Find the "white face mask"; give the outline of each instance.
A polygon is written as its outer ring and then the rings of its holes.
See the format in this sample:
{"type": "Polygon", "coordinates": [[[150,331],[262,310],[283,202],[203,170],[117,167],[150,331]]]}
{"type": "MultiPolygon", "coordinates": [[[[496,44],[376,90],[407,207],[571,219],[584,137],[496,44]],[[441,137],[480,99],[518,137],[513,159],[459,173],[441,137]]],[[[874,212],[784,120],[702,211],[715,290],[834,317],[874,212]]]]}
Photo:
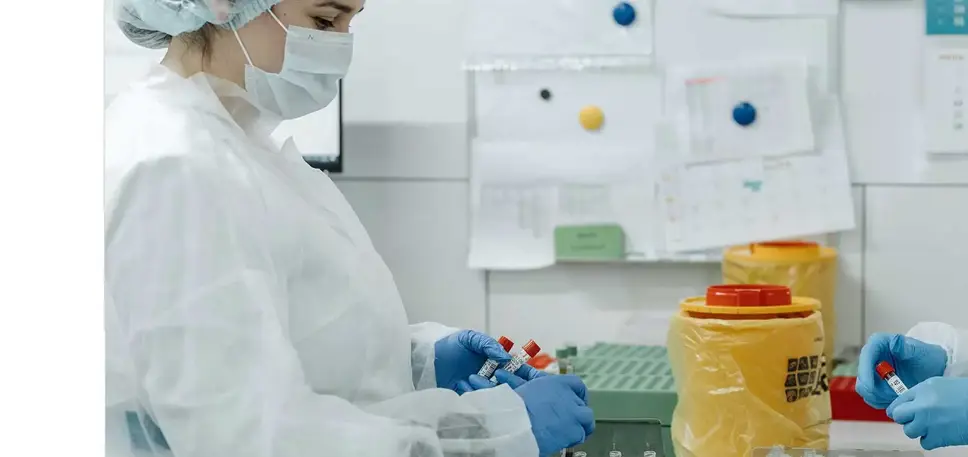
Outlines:
{"type": "Polygon", "coordinates": [[[325,108],[337,96],[340,80],[345,76],[352,58],[353,34],[323,31],[295,26],[285,27],[273,13],[268,12],[287,33],[282,70],[278,73],[269,73],[254,66],[237,32],[233,30],[248,62],[245,68],[245,88],[261,106],[287,120],[301,117],[325,108]]]}

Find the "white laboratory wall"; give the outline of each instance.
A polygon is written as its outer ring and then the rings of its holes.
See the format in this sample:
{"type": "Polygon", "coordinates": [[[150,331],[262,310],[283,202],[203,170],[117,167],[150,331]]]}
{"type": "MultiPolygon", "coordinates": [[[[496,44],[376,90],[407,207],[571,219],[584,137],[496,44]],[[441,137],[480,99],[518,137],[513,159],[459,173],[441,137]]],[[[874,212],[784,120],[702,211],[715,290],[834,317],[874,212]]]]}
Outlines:
{"type": "MultiPolygon", "coordinates": [[[[466,78],[460,70],[463,3],[449,0],[370,1],[354,27],[357,43],[352,71],[345,84],[345,173],[334,178],[353,204],[394,274],[412,321],[435,320],[456,326],[484,329],[520,340],[535,338],[548,349],[567,341],[619,340],[657,342],[664,338],[664,322],[681,297],[698,293],[720,277],[717,265],[660,264],[640,265],[563,265],[541,271],[486,273],[466,269],[468,198],[467,103],[466,78]]],[[[921,0],[858,0],[845,2],[839,22],[844,26],[838,47],[836,28],[818,32],[816,18],[773,27],[760,22],[756,33],[734,32],[733,43],[768,49],[778,42],[799,43],[811,58],[828,58],[838,64],[829,68],[831,87],[842,87],[853,170],[857,230],[828,237],[841,250],[841,273],[837,304],[839,345],[860,344],[871,331],[901,331],[922,319],[952,320],[968,326],[959,287],[968,249],[968,183],[968,162],[930,163],[920,153],[916,122],[921,0]]],[[[723,40],[704,40],[703,34],[716,27],[715,21],[698,25],[687,16],[689,0],[658,0],[657,18],[670,17],[675,21],[656,26],[657,59],[661,62],[703,59],[734,52],[723,40]]],[[[125,71],[117,59],[106,73],[125,71]]]]}

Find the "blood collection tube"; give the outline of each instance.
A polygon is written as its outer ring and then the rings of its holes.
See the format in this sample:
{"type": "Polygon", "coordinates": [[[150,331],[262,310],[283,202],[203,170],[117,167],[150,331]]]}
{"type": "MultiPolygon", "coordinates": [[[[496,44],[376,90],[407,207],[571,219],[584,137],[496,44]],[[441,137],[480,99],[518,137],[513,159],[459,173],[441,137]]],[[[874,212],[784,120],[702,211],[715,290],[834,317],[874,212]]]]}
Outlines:
{"type": "MultiPolygon", "coordinates": [[[[534,340],[529,340],[524,346],[513,355],[511,360],[503,367],[504,370],[513,374],[514,373],[529,360],[540,352],[540,348],[534,340]]],[[[490,380],[493,382],[497,382],[497,378],[491,375],[490,380]]]]}
{"type": "MultiPolygon", "coordinates": [[[[492,377],[498,366],[499,362],[492,359],[488,359],[479,370],[478,375],[487,378],[492,377]]],[[[500,336],[498,342],[504,350],[509,352],[513,346],[513,342],[505,336],[500,336]]]]}
{"type": "Polygon", "coordinates": [[[876,367],[877,373],[887,382],[897,395],[900,395],[904,393],[908,390],[906,386],[896,374],[894,369],[887,361],[881,361],[876,367]]]}

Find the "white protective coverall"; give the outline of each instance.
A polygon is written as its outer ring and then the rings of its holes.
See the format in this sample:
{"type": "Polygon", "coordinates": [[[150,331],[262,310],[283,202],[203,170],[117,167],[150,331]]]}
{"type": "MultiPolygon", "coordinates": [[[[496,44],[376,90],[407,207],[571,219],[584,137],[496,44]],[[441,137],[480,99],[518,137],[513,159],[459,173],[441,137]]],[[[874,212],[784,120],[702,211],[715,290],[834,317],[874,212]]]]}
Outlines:
{"type": "Polygon", "coordinates": [[[159,65],[148,77],[117,97],[106,116],[106,217],[107,457],[171,455],[178,457],[421,457],[442,456],[537,457],[538,451],[523,400],[506,385],[462,395],[435,387],[434,341],[456,330],[435,324],[410,325],[392,276],[348,203],[326,175],[308,166],[293,147],[274,148],[268,136],[280,121],[253,105],[239,86],[202,74],[186,79],[159,65]]]}
{"type": "Polygon", "coordinates": [[[922,322],[913,327],[906,335],[924,342],[941,346],[947,353],[947,364],[944,375],[958,377],[968,377],[968,330],[956,328],[948,324],[936,322],[922,322]]]}

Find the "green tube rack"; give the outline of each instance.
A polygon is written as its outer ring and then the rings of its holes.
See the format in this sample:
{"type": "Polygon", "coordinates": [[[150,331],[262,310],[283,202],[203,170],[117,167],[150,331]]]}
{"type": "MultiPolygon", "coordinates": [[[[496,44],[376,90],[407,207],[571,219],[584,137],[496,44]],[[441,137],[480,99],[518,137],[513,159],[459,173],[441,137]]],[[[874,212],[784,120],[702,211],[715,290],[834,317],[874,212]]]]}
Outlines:
{"type": "Polygon", "coordinates": [[[672,416],[676,403],[676,391],[665,347],[659,346],[645,346],[599,343],[582,351],[571,359],[576,373],[584,380],[589,392],[589,403],[596,416],[596,431],[585,443],[575,449],[586,452],[589,457],[605,457],[613,448],[622,451],[623,457],[642,457],[646,450],[656,451],[656,457],[674,457],[670,431],[672,416]]]}

